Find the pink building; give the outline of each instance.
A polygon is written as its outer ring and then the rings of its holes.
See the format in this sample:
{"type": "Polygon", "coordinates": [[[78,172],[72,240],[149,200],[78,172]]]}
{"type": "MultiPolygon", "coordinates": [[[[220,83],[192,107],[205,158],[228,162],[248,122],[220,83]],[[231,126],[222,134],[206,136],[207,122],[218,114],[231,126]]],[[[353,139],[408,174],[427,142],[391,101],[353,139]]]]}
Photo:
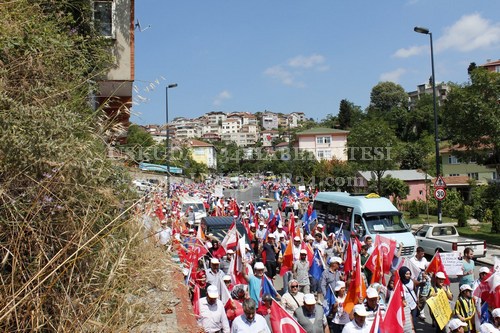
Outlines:
{"type": "Polygon", "coordinates": [[[323,160],[331,160],[334,158],[343,161],[347,161],[348,158],[347,153],[347,138],[349,131],[327,128],[314,128],[297,133],[298,145],[299,150],[306,150],[312,152],[318,161],[323,160]]]}
{"type": "MultiPolygon", "coordinates": [[[[407,197],[404,201],[420,200],[425,201],[426,199],[426,188],[432,183],[433,177],[419,170],[389,170],[384,173],[384,177],[390,176],[393,178],[399,179],[405,182],[409,187],[409,193],[407,197]]],[[[370,171],[361,171],[357,173],[359,178],[357,183],[362,191],[366,191],[368,187],[368,181],[376,179],[376,175],[370,171]]]]}

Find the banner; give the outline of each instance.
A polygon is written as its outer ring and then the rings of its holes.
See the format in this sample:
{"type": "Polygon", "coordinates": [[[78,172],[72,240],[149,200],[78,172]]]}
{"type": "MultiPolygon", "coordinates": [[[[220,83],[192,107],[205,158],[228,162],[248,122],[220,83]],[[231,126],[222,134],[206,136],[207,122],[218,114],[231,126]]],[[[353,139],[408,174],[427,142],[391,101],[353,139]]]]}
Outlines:
{"type": "Polygon", "coordinates": [[[440,328],[443,329],[448,322],[452,315],[452,311],[450,306],[449,301],[444,290],[440,289],[436,296],[429,298],[426,302],[431,310],[440,328]]]}
{"type": "Polygon", "coordinates": [[[441,259],[444,266],[446,272],[448,276],[454,276],[461,275],[463,274],[462,269],[462,256],[457,252],[450,252],[446,253],[440,253],[441,259]]]}

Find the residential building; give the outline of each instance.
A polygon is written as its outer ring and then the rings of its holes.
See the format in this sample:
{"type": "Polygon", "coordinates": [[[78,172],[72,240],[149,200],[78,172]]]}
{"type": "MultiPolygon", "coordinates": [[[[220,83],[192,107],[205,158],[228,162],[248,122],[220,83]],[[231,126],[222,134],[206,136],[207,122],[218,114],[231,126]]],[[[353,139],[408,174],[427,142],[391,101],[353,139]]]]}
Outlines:
{"type": "MultiPolygon", "coordinates": [[[[424,95],[432,95],[433,91],[432,88],[432,84],[431,79],[429,83],[425,83],[417,86],[417,90],[408,93],[409,98],[410,110],[414,107],[419,99],[424,95]]],[[[440,105],[446,100],[448,92],[449,92],[450,88],[446,83],[440,82],[442,83],[436,83],[436,102],[440,105]]]]}
{"type": "Polygon", "coordinates": [[[276,130],[263,130],[265,131],[261,131],[260,135],[262,142],[262,146],[265,147],[271,147],[274,140],[278,138],[279,138],[279,132],[276,130]]]}
{"type": "Polygon", "coordinates": [[[474,180],[479,184],[485,184],[492,180],[496,180],[499,178],[494,167],[490,167],[478,164],[473,160],[465,161],[457,156],[459,151],[465,151],[465,147],[454,146],[452,147],[446,147],[441,149],[440,152],[442,163],[443,177],[458,176],[466,176],[474,180]]]}
{"type": "Polygon", "coordinates": [[[278,115],[274,113],[266,111],[262,115],[261,122],[262,120],[262,126],[265,130],[269,130],[278,129],[279,126],[279,122],[278,115]]]}
{"type": "Polygon", "coordinates": [[[121,124],[124,130],[119,133],[115,133],[113,140],[121,142],[125,142],[127,133],[132,105],[132,91],[133,87],[135,66],[134,49],[135,44],[134,33],[135,26],[134,21],[134,0],[115,0],[113,1],[93,1],[93,19],[97,30],[102,34],[104,38],[109,39],[111,49],[110,51],[114,56],[115,62],[103,77],[97,79],[98,86],[98,90],[96,94],[96,100],[97,106],[102,106],[106,113],[113,122],[121,124]]]}
{"type": "Polygon", "coordinates": [[[308,130],[297,133],[298,145],[299,150],[305,150],[310,151],[313,153],[317,160],[330,160],[334,158],[343,161],[347,161],[348,157],[347,150],[347,138],[349,131],[327,128],[313,128],[308,130]]]}
{"type": "MultiPolygon", "coordinates": [[[[405,201],[421,200],[426,202],[426,193],[428,193],[428,188],[433,181],[433,177],[423,171],[417,170],[388,170],[384,172],[383,178],[391,176],[390,177],[404,181],[409,187],[409,193],[405,201]]],[[[377,178],[375,173],[370,171],[360,171],[358,174],[358,180],[356,183],[359,192],[366,192],[368,189],[368,182],[371,180],[376,180],[377,178]]]]}
{"type": "Polygon", "coordinates": [[[217,169],[217,154],[214,145],[198,140],[188,140],[188,144],[190,148],[192,153],[192,157],[196,162],[205,164],[208,168],[213,169],[217,169]]]}
{"type": "Polygon", "coordinates": [[[495,61],[491,61],[491,59],[488,59],[486,63],[482,65],[479,66],[485,68],[489,71],[493,72],[500,73],[500,59],[495,61]]]}
{"type": "Polygon", "coordinates": [[[218,124],[220,125],[227,117],[226,113],[219,111],[214,111],[206,114],[210,124],[218,124]]]}
{"type": "Polygon", "coordinates": [[[242,126],[242,122],[241,118],[237,117],[238,118],[227,118],[226,120],[222,121],[221,134],[234,133],[235,133],[239,132],[242,126]]]}

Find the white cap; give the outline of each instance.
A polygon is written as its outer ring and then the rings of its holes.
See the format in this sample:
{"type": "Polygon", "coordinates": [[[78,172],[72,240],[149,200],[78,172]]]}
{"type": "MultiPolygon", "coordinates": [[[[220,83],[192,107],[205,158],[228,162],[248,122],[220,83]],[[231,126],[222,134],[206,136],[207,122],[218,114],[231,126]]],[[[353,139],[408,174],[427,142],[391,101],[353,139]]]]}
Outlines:
{"type": "Polygon", "coordinates": [[[294,241],[300,241],[301,240],[299,236],[295,236],[294,239],[294,241]]]}
{"type": "Polygon", "coordinates": [[[189,220],[188,223],[189,225],[193,225],[195,223],[193,221],[189,220]]]}
{"type": "Polygon", "coordinates": [[[217,287],[213,285],[209,285],[207,289],[207,294],[209,298],[218,298],[219,295],[217,287]]]}
{"type": "Polygon", "coordinates": [[[300,254],[307,254],[307,250],[305,249],[301,249],[300,252],[300,254]]]}
{"type": "Polygon", "coordinates": [[[255,224],[254,223],[250,223],[249,226],[250,227],[255,227],[255,224]]]}
{"type": "Polygon", "coordinates": [[[216,258],[212,258],[211,260],[211,264],[220,264],[220,261],[216,258]]]}
{"type": "Polygon", "coordinates": [[[460,292],[462,292],[468,290],[472,291],[472,288],[467,284],[463,284],[465,285],[460,286],[460,292]]]}
{"type": "Polygon", "coordinates": [[[367,296],[365,297],[370,298],[374,298],[379,296],[377,290],[374,288],[370,287],[366,289],[366,294],[367,296]]]}
{"type": "Polygon", "coordinates": [[[196,231],[193,229],[189,229],[189,233],[193,233],[196,231]]]}
{"type": "Polygon", "coordinates": [[[446,279],[446,277],[444,273],[442,272],[437,272],[435,276],[436,276],[436,278],[442,279],[446,279]]]}
{"type": "Polygon", "coordinates": [[[479,273],[490,273],[490,269],[487,267],[484,266],[479,269],[479,273]]]}
{"type": "Polygon", "coordinates": [[[316,304],[316,300],[313,294],[312,294],[309,293],[304,295],[304,299],[303,299],[305,304],[310,305],[316,304]]]}
{"type": "Polygon", "coordinates": [[[306,240],[314,240],[314,237],[309,234],[308,236],[307,234],[306,240]]]}
{"type": "Polygon", "coordinates": [[[328,259],[328,263],[329,265],[336,262],[336,263],[341,264],[342,264],[342,259],[339,257],[333,256],[335,257],[331,257],[328,259]]]}
{"type": "Polygon", "coordinates": [[[360,316],[364,316],[364,317],[368,316],[368,312],[366,310],[365,306],[362,304],[358,304],[354,306],[353,311],[356,314],[360,316]]]}
{"type": "Polygon", "coordinates": [[[345,282],[343,281],[337,281],[335,286],[334,291],[338,291],[343,288],[345,288],[345,282]]]}
{"type": "Polygon", "coordinates": [[[269,233],[268,238],[275,238],[275,235],[274,234],[270,234],[269,233]]]}
{"type": "Polygon", "coordinates": [[[183,275],[186,276],[189,274],[189,269],[185,268],[183,268],[182,271],[183,275]]]}
{"type": "Polygon", "coordinates": [[[480,326],[480,333],[495,333],[500,332],[490,323],[485,323],[480,326]]]}
{"type": "Polygon", "coordinates": [[[231,281],[231,276],[229,275],[224,275],[223,280],[224,281],[231,281]]]}
{"type": "Polygon", "coordinates": [[[282,228],[284,227],[280,224],[278,224],[278,228],[282,228]]]}
{"type": "Polygon", "coordinates": [[[245,244],[245,249],[250,250],[251,250],[250,245],[249,244],[245,244]]]}
{"type": "Polygon", "coordinates": [[[257,270],[261,270],[265,269],[265,267],[263,263],[261,262],[256,262],[254,266],[254,269],[257,270]]]}
{"type": "Polygon", "coordinates": [[[500,308],[495,308],[492,312],[492,317],[495,318],[500,317],[500,308]]]}
{"type": "Polygon", "coordinates": [[[264,222],[260,222],[259,225],[260,226],[265,226],[264,222]]]}
{"type": "Polygon", "coordinates": [[[232,249],[228,249],[230,250],[227,250],[227,254],[234,254],[234,251],[232,249]]]}
{"type": "Polygon", "coordinates": [[[323,228],[323,225],[322,224],[318,224],[317,227],[318,228],[323,228]]]}
{"type": "Polygon", "coordinates": [[[453,318],[448,322],[447,327],[449,331],[450,332],[459,328],[460,327],[467,327],[468,325],[464,322],[457,318],[453,318]]]}

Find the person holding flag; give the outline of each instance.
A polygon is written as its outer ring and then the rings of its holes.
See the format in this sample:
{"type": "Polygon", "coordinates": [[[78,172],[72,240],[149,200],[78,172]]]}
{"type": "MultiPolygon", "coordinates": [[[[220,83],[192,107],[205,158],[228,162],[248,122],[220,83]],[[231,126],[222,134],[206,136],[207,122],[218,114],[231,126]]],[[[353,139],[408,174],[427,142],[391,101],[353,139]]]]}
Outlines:
{"type": "Polygon", "coordinates": [[[415,293],[415,285],[411,276],[411,272],[409,268],[403,265],[398,272],[404,294],[404,298],[406,303],[405,308],[405,328],[410,326],[411,322],[411,328],[414,329],[414,323],[417,317],[417,297],[415,293]]]}
{"type": "Polygon", "coordinates": [[[328,262],[329,268],[322,273],[320,281],[321,291],[323,295],[327,295],[327,288],[332,288],[332,290],[335,288],[337,281],[345,281],[345,277],[343,272],[339,270],[340,266],[342,263],[342,259],[339,257],[331,257],[328,262]]]}

